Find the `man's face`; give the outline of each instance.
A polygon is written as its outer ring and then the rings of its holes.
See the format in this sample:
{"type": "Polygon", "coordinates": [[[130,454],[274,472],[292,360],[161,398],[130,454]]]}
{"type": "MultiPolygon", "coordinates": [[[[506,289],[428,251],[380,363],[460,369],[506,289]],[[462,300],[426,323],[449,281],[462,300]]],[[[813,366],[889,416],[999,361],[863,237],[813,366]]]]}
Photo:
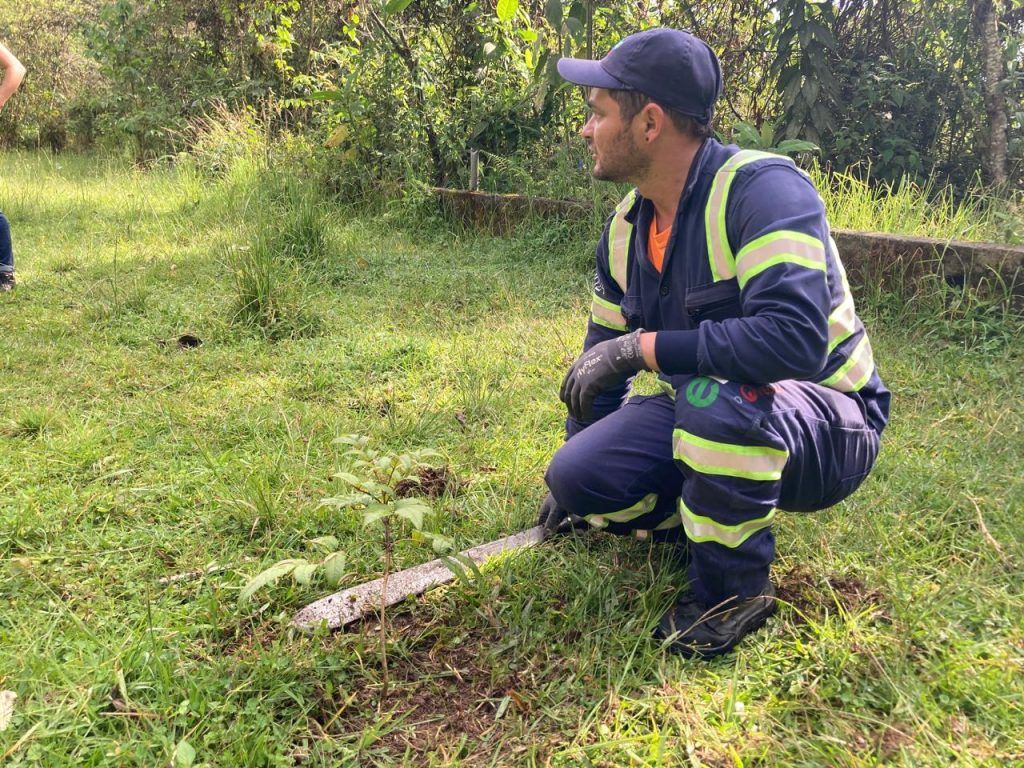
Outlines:
{"type": "Polygon", "coordinates": [[[619,105],[609,94],[605,88],[590,88],[588,102],[591,114],[581,131],[594,161],[592,175],[598,180],[639,182],[647,171],[650,161],[640,150],[633,134],[633,120],[628,122],[623,121],[619,105]]]}

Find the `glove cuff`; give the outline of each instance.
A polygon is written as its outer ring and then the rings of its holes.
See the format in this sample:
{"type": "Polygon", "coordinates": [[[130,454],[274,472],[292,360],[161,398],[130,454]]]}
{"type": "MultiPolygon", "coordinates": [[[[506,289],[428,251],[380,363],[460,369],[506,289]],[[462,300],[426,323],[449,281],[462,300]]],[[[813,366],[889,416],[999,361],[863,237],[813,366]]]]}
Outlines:
{"type": "Polygon", "coordinates": [[[620,337],[620,341],[616,353],[616,361],[621,363],[624,367],[628,366],[634,370],[639,371],[648,369],[642,353],[640,335],[646,331],[642,327],[624,336],[620,337]]]}

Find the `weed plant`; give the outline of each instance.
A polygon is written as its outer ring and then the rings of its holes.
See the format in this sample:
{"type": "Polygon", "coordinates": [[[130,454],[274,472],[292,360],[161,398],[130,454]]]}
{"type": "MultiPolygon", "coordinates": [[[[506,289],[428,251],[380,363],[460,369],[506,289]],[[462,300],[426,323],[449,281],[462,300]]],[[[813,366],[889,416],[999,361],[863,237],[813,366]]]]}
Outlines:
{"type": "MultiPolygon", "coordinates": [[[[459,230],[418,202],[343,208],[263,157],[245,157],[215,176],[180,166],[141,171],[104,159],[17,154],[5,157],[0,206],[12,219],[20,287],[0,297],[4,328],[0,459],[0,690],[18,694],[0,745],[4,765],[364,765],[368,766],[1015,765],[1024,761],[1021,590],[1024,432],[1021,321],[1000,303],[951,285],[856,287],[882,373],[894,392],[894,412],[878,465],[860,493],[825,513],[780,516],[775,574],[784,600],[776,617],[731,655],[707,664],[685,661],[656,646],[649,631],[685,581],[668,549],[599,535],[561,539],[493,563],[475,575],[396,609],[387,641],[390,689],[385,697],[374,621],[346,633],[299,635],[288,627],[293,612],[332,589],[323,579],[283,580],[239,602],[248,580],[276,562],[310,557],[311,542],[331,534],[346,554],[342,588],[382,575],[380,544],[354,515],[321,504],[334,492],[335,437],[358,432],[389,456],[435,447],[461,482],[432,490],[433,526],[462,549],[532,525],[547,461],[563,439],[557,384],[582,343],[596,225],[530,222],[506,238],[459,230]],[[236,318],[242,293],[232,259],[262,248],[253,276],[272,273],[249,323],[236,318]],[[119,307],[136,286],[146,299],[128,310],[108,311],[116,284],[119,307]],[[304,313],[317,319],[317,333],[293,332],[304,313]],[[175,342],[186,331],[204,342],[186,350],[175,342]]],[[[432,556],[412,540],[394,540],[393,568],[405,568],[432,556]]],[[[939,227],[940,218],[900,226],[939,227]]]]}

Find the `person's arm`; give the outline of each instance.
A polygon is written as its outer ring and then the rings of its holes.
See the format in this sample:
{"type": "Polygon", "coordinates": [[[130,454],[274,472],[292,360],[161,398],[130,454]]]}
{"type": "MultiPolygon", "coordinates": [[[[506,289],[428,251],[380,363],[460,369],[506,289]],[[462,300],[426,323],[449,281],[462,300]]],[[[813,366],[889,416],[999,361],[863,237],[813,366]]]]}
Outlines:
{"type": "MultiPolygon", "coordinates": [[[[596,262],[591,310],[583,346],[583,354],[598,344],[627,334],[626,320],[621,314],[622,290],[612,275],[609,265],[609,233],[614,214],[607,222],[595,252],[596,262]]],[[[624,401],[630,385],[626,382],[602,392],[594,399],[592,416],[585,420],[575,417],[570,410],[566,423],[566,438],[572,437],[586,427],[618,409],[624,401]]]]}
{"type": "Polygon", "coordinates": [[[4,71],[4,76],[0,86],[0,110],[8,100],[19,88],[26,73],[26,69],[10,50],[0,43],[0,66],[4,71]]]}

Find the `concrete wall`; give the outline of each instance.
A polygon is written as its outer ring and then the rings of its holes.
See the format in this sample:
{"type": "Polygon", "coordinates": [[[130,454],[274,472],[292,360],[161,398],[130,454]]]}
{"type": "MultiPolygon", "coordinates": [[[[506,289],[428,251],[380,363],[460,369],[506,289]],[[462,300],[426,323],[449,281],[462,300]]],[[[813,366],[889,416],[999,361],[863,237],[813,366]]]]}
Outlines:
{"type": "MultiPolygon", "coordinates": [[[[881,281],[895,288],[904,288],[926,275],[939,275],[949,284],[959,286],[968,285],[983,289],[1007,290],[1014,295],[1015,305],[1024,306],[1024,247],[843,230],[836,230],[833,234],[852,282],[863,285],[870,281],[881,281]]],[[[456,220],[497,233],[507,233],[528,216],[592,216],[594,212],[588,203],[437,188],[434,191],[442,208],[456,220]]]]}

